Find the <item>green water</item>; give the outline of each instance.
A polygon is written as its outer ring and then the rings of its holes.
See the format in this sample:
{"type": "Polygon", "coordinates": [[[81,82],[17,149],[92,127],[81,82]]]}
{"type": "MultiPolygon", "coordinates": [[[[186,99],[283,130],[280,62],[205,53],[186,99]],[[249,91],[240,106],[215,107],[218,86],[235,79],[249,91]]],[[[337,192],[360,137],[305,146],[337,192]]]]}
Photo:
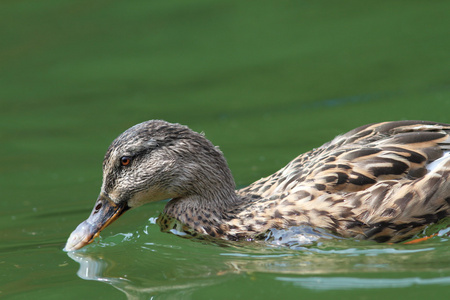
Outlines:
{"type": "Polygon", "coordinates": [[[129,212],[103,232],[101,241],[69,256],[62,249],[69,234],[89,213],[100,189],[102,158],[110,142],[125,129],[141,121],[158,118],[185,124],[197,131],[203,131],[225,153],[238,186],[244,186],[279,169],[297,155],[321,144],[339,134],[365,123],[401,119],[424,119],[450,123],[450,38],[449,1],[187,1],[37,1],[25,0],[0,3],[0,265],[0,299],[203,299],[420,299],[447,299],[450,292],[450,242],[445,234],[418,245],[390,245],[344,240],[330,240],[308,247],[280,248],[261,245],[232,245],[225,247],[185,239],[159,231],[152,218],[157,217],[165,203],[154,203],[129,212]]]}

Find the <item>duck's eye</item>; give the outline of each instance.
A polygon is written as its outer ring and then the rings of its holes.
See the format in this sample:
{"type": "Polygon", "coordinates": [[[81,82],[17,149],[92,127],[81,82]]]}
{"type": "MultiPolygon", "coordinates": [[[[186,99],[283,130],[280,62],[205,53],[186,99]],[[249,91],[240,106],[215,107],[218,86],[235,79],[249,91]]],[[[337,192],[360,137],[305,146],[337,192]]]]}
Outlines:
{"type": "Polygon", "coordinates": [[[127,156],[124,156],[120,158],[120,162],[122,166],[126,166],[130,164],[131,162],[131,157],[127,156]]]}

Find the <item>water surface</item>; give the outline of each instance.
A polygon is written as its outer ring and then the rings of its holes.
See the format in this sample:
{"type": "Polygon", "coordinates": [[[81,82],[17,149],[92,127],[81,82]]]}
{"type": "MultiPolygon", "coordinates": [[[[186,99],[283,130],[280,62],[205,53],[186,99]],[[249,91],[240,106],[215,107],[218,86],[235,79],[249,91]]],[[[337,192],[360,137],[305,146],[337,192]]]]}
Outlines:
{"type": "Polygon", "coordinates": [[[450,289],[450,245],[444,224],[428,230],[442,234],[424,242],[411,245],[391,245],[340,239],[322,239],[308,245],[292,244],[287,247],[261,243],[224,245],[187,239],[161,232],[153,221],[163,209],[164,203],[154,203],[127,213],[103,232],[98,242],[74,253],[61,251],[70,232],[89,215],[101,185],[101,162],[109,143],[126,128],[149,119],[164,119],[185,124],[197,131],[203,131],[225,154],[238,186],[244,186],[279,169],[296,156],[360,125],[387,120],[420,119],[449,122],[450,100],[449,78],[450,62],[449,18],[450,2],[394,2],[264,1],[244,3],[240,1],[137,1],[131,2],[26,0],[22,1],[3,1],[0,5],[0,187],[0,299],[301,299],[417,299],[422,298],[447,299],[450,289]]]}

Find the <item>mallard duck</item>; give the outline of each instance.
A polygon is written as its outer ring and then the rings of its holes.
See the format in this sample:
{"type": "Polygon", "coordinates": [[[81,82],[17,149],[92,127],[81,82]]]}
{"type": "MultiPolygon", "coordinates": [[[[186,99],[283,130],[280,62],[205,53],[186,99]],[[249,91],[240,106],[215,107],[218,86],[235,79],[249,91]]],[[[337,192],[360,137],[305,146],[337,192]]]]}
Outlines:
{"type": "Polygon", "coordinates": [[[198,234],[226,240],[251,239],[273,228],[282,229],[305,225],[326,230],[339,236],[373,240],[379,242],[399,242],[408,239],[428,225],[448,216],[450,212],[450,124],[422,121],[398,121],[366,125],[339,136],[319,147],[297,157],[281,170],[242,189],[236,190],[231,172],[221,151],[201,134],[192,131],[188,127],[159,120],[151,120],[131,127],[114,140],[107,151],[103,163],[103,181],[100,194],[88,219],[81,223],[70,236],[65,247],[67,251],[76,250],[92,242],[103,229],[129,209],[151,202],[167,199],[171,199],[165,206],[161,226],[170,226],[168,219],[174,219],[198,234]]]}

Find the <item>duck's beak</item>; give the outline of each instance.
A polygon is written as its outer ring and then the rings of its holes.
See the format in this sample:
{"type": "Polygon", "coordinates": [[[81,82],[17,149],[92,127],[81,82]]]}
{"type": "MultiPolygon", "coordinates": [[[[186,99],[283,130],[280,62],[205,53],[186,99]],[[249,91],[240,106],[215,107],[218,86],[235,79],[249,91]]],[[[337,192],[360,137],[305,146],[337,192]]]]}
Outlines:
{"type": "Polygon", "coordinates": [[[91,213],[88,219],[79,224],[75,230],[71,234],[68,239],[64,249],[66,251],[71,251],[79,249],[91,243],[100,233],[100,232],[115,220],[127,210],[129,209],[126,202],[118,204],[115,203],[108,197],[102,193],[98,198],[94,208],[91,213]]]}

